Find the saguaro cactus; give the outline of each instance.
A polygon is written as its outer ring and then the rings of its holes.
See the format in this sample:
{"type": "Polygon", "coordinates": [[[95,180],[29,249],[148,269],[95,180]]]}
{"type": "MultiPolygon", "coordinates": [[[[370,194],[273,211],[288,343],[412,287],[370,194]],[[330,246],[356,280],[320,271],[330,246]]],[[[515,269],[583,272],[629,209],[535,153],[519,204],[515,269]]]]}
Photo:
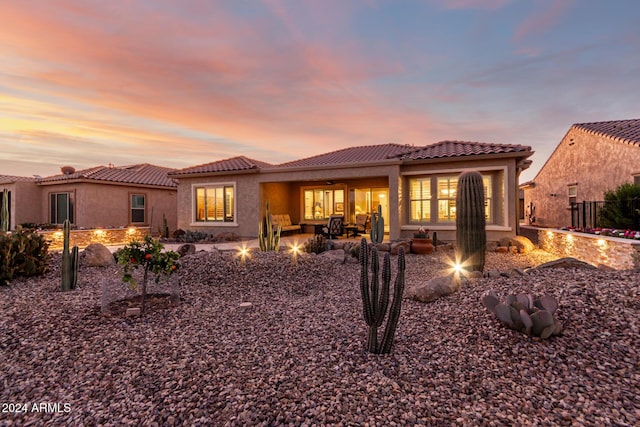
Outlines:
{"type": "Polygon", "coordinates": [[[479,172],[472,171],[461,174],[458,180],[456,203],[456,247],[457,259],[467,271],[483,271],[485,262],[486,240],[486,227],[484,196],[484,188],[482,176],[479,172]]]}
{"type": "Polygon", "coordinates": [[[3,194],[2,205],[0,213],[0,231],[7,232],[9,229],[9,221],[8,192],[8,188],[3,189],[3,194]]]}
{"type": "Polygon", "coordinates": [[[61,267],[62,271],[61,276],[61,287],[62,291],[68,291],[76,288],[77,283],[78,261],[78,248],[76,245],[69,251],[70,231],[70,225],[69,220],[65,220],[63,226],[63,232],[64,236],[61,267]]]}
{"type": "Polygon", "coordinates": [[[371,242],[376,243],[382,243],[384,236],[384,219],[382,216],[382,206],[378,204],[378,212],[373,214],[372,217],[370,236],[371,242]]]}
{"type": "Polygon", "coordinates": [[[378,253],[375,248],[369,249],[366,240],[362,238],[360,249],[361,278],[360,283],[363,306],[364,319],[369,327],[367,343],[367,350],[372,353],[379,354],[386,354],[391,352],[400,315],[404,284],[405,260],[404,251],[401,247],[398,254],[398,269],[394,286],[394,295],[381,343],[378,343],[378,329],[382,324],[387,313],[389,302],[391,276],[390,257],[388,251],[385,255],[383,263],[382,282],[382,289],[380,289],[379,278],[379,264],[378,253]],[[371,270],[372,274],[371,281],[369,281],[369,260],[371,256],[371,270]]]}
{"type": "Polygon", "coordinates": [[[275,230],[272,224],[268,201],[266,205],[265,219],[259,223],[259,244],[260,250],[264,252],[269,251],[279,251],[281,230],[281,226],[279,223],[275,230]]]}

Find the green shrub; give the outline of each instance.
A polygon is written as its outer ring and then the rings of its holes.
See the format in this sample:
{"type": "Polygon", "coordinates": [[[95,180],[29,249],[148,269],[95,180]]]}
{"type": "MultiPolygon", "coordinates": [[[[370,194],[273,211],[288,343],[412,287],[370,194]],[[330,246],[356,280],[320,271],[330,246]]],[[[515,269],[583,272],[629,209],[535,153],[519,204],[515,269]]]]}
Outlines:
{"type": "Polygon", "coordinates": [[[308,239],[303,246],[303,250],[308,253],[313,253],[318,254],[323,252],[327,250],[327,243],[326,238],[322,235],[314,235],[313,237],[308,239]]]}
{"type": "Polygon", "coordinates": [[[43,236],[31,230],[24,230],[19,226],[13,233],[0,233],[0,285],[7,285],[7,282],[21,276],[27,277],[39,275],[43,274],[47,266],[48,251],[49,243],[45,241],[43,236]]]}
{"type": "Polygon", "coordinates": [[[131,289],[135,289],[140,290],[141,296],[141,312],[144,313],[148,276],[150,272],[154,274],[157,283],[161,276],[168,276],[174,274],[178,268],[178,264],[179,254],[173,251],[164,251],[164,246],[156,240],[150,235],[146,235],[142,242],[133,240],[117,252],[117,262],[124,267],[123,277],[123,281],[129,284],[131,289]],[[139,287],[133,276],[133,270],[143,269],[142,287],[139,287]]]}
{"type": "Polygon", "coordinates": [[[605,204],[599,213],[601,226],[604,227],[626,229],[637,227],[640,217],[640,213],[636,211],[640,198],[640,186],[630,183],[626,183],[619,186],[616,190],[605,192],[605,204]]]}
{"type": "Polygon", "coordinates": [[[211,239],[211,235],[207,233],[198,231],[193,231],[187,230],[184,234],[180,235],[176,240],[187,243],[197,243],[203,241],[207,241],[211,239]]]}

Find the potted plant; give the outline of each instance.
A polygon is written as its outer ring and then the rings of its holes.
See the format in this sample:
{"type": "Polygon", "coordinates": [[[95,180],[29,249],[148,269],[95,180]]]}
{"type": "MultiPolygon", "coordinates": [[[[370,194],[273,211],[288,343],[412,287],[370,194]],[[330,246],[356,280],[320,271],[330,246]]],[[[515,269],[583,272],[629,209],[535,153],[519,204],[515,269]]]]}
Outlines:
{"type": "Polygon", "coordinates": [[[411,252],[415,254],[431,254],[434,249],[433,243],[429,235],[429,230],[421,226],[414,234],[411,244],[411,252]]]}

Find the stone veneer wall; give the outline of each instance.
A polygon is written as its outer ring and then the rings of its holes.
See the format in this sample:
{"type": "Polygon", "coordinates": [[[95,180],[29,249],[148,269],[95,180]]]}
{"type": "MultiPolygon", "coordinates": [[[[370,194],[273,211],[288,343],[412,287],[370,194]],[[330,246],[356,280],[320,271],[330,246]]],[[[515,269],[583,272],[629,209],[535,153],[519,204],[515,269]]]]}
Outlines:
{"type": "MultiPolygon", "coordinates": [[[[70,230],[70,247],[75,245],[82,249],[92,243],[101,243],[105,245],[123,245],[129,243],[132,239],[141,240],[150,232],[150,227],[133,227],[129,228],[102,229],[70,230]]],[[[39,231],[50,244],[49,250],[52,251],[62,250],[64,237],[62,230],[39,231]]]]}
{"type": "Polygon", "coordinates": [[[564,257],[573,257],[596,266],[604,266],[616,269],[631,269],[640,267],[640,241],[635,240],[588,234],[552,229],[538,229],[538,236],[540,248],[552,254],[564,257]]]}

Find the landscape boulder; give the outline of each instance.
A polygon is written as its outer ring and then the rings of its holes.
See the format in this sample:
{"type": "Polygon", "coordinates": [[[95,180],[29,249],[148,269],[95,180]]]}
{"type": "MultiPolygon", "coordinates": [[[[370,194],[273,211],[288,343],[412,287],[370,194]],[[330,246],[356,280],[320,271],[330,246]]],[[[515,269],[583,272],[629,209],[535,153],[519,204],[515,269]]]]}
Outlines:
{"type": "Polygon", "coordinates": [[[525,236],[515,236],[513,237],[505,237],[501,239],[499,243],[501,245],[497,248],[503,247],[507,248],[510,246],[513,248],[517,248],[517,252],[525,254],[529,253],[535,249],[535,245],[525,236]]]}
{"type": "Polygon", "coordinates": [[[432,302],[439,298],[453,293],[459,290],[461,285],[461,279],[452,274],[433,278],[423,285],[415,286],[407,290],[406,296],[421,302],[432,302]]]}
{"type": "Polygon", "coordinates": [[[404,248],[405,255],[410,253],[410,242],[408,241],[397,241],[399,242],[395,242],[391,243],[391,255],[397,255],[400,247],[404,248]]]}
{"type": "Polygon", "coordinates": [[[114,265],[116,261],[112,253],[107,247],[100,243],[91,243],[82,251],[79,257],[79,264],[83,266],[95,266],[104,267],[114,265]]]}
{"type": "Polygon", "coordinates": [[[184,257],[184,256],[193,254],[196,252],[196,248],[195,244],[190,243],[186,243],[177,248],[177,253],[181,256],[179,257],[184,257]]]}
{"type": "Polygon", "coordinates": [[[572,257],[563,258],[547,262],[536,267],[535,269],[558,268],[562,268],[583,269],[596,270],[597,267],[572,257]]]}

